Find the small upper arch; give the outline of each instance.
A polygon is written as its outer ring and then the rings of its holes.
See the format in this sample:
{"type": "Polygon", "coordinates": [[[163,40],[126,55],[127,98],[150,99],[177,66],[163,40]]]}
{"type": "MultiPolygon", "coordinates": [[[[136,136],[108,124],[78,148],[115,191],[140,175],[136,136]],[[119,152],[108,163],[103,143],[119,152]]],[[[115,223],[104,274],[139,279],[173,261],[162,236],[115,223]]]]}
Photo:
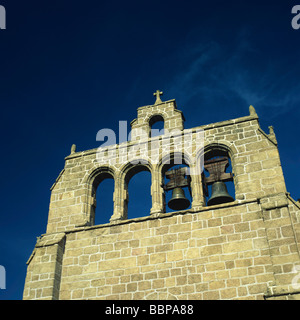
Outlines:
{"type": "Polygon", "coordinates": [[[145,119],[144,121],[147,123],[148,121],[149,126],[151,126],[157,122],[160,121],[165,121],[166,117],[167,119],[167,114],[166,114],[163,112],[156,112],[158,113],[148,115],[145,119]]]}
{"type": "Polygon", "coordinates": [[[153,137],[158,136],[164,134],[165,128],[165,122],[164,118],[162,114],[155,114],[150,117],[148,121],[149,125],[149,137],[153,137]]]}

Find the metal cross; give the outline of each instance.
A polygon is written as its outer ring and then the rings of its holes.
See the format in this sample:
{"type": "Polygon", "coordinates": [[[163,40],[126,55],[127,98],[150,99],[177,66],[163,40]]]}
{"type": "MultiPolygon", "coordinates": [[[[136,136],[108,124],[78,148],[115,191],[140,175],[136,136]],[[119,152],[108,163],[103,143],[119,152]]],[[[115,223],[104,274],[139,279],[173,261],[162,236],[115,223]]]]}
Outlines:
{"type": "Polygon", "coordinates": [[[152,94],[157,97],[156,98],[155,104],[162,103],[162,100],[160,98],[161,95],[163,95],[163,92],[159,90],[156,90],[156,92],[152,94]]]}

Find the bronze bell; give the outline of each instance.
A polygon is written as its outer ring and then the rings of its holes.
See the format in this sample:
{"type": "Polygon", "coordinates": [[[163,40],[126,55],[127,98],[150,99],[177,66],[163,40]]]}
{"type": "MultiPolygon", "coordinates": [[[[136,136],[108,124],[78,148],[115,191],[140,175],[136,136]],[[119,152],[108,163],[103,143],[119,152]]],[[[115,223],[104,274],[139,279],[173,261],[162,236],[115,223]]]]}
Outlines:
{"type": "Polygon", "coordinates": [[[180,187],[177,187],[173,189],[172,194],[172,198],[169,200],[168,205],[172,210],[182,210],[186,209],[190,206],[190,202],[185,196],[184,190],[180,187]]]}
{"type": "Polygon", "coordinates": [[[210,198],[207,203],[208,206],[213,205],[225,203],[234,201],[234,200],[229,194],[227,190],[227,188],[224,182],[219,181],[212,183],[212,194],[210,198]]]}

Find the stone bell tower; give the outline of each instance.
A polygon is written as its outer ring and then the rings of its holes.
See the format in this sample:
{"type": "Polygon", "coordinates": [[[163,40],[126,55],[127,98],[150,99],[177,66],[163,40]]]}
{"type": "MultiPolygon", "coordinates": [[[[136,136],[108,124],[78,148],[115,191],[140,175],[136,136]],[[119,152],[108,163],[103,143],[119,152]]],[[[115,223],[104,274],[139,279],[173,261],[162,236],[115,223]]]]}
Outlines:
{"type": "Polygon", "coordinates": [[[46,233],[40,236],[29,259],[23,299],[288,299],[300,299],[300,285],[298,281],[300,270],[299,243],[300,235],[300,204],[291,198],[286,189],[274,131],[271,126],[266,134],[260,127],[255,109],[250,106],[248,115],[238,118],[188,129],[184,128],[184,115],[177,107],[175,100],[161,101],[162,91],[156,91],[156,103],[138,108],[136,119],[131,122],[131,140],[104,148],[80,151],[73,145],[69,156],[65,157],[65,166],[52,186],[48,221],[46,233]],[[140,218],[128,219],[127,208],[129,199],[128,184],[131,178],[140,171],[149,171],[151,175],[152,209],[140,218]],[[96,189],[104,179],[115,179],[113,196],[114,212],[107,224],[95,225],[96,189]],[[164,120],[164,133],[157,136],[150,135],[153,123],[164,120]],[[166,193],[173,190],[172,205],[173,211],[166,213],[166,193]],[[179,206],[178,199],[185,199],[184,186],[192,199],[179,206]]]}

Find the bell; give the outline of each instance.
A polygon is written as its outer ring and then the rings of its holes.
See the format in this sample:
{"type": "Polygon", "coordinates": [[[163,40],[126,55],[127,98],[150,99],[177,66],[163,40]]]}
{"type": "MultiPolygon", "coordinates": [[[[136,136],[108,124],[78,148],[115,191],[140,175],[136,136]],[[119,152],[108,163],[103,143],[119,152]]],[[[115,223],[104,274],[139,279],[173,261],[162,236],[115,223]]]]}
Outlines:
{"type": "Polygon", "coordinates": [[[212,185],[212,194],[210,198],[207,203],[208,206],[213,205],[225,203],[234,201],[234,200],[229,194],[227,190],[227,188],[224,182],[223,182],[217,181],[219,182],[214,182],[212,185]]]}
{"type": "Polygon", "coordinates": [[[169,200],[168,205],[171,209],[176,210],[183,210],[188,208],[190,204],[190,202],[185,196],[184,190],[182,188],[178,187],[177,187],[173,189],[172,194],[172,198],[169,200]]]}

